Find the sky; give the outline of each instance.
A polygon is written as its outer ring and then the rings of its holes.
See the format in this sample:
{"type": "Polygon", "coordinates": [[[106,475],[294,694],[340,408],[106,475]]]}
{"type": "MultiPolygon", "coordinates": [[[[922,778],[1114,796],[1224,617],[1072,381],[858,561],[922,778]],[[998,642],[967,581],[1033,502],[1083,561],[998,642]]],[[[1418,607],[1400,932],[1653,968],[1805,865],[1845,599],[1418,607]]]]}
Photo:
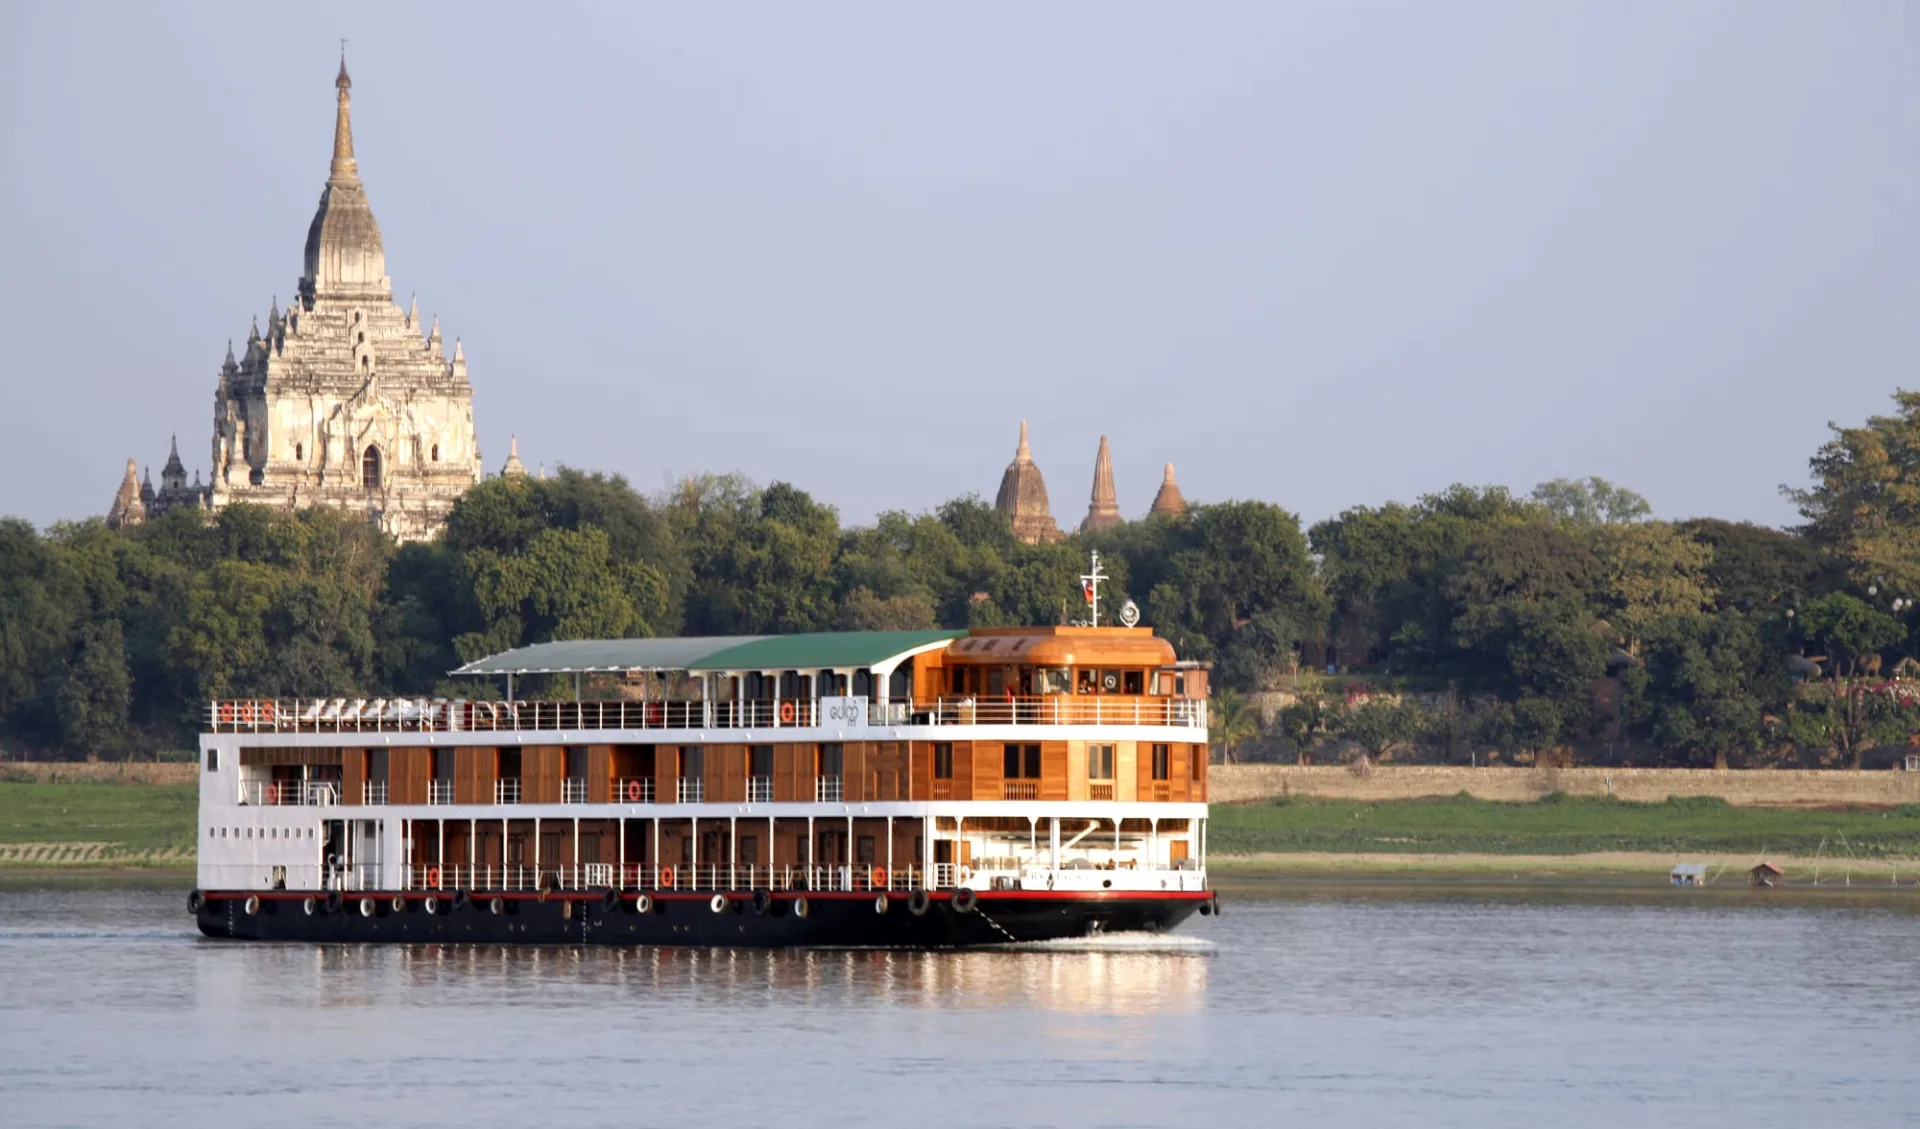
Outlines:
{"type": "Polygon", "coordinates": [[[368,4],[14,5],[0,19],[0,512],[44,524],[105,513],[130,455],[157,472],[176,433],[189,470],[208,470],[212,396],[226,345],[294,291],[306,230],[328,171],[339,38],[348,38],[357,160],[384,237],[394,289],[464,342],[488,471],[516,433],[524,461],[620,473],[646,492],[706,470],[795,483],[855,522],[996,488],[1025,418],[1061,524],[1083,517],[1100,435],[1110,436],[1122,512],[1143,514],[1169,461],[1190,500],[1273,500],[1310,521],[1467,482],[1527,489],[1548,478],[1598,475],[1642,492],[1660,517],[1716,516],[1782,526],[1826,428],[1886,410],[1920,352],[1920,7],[1896,2],[1499,2],[869,4],[368,4]]]}

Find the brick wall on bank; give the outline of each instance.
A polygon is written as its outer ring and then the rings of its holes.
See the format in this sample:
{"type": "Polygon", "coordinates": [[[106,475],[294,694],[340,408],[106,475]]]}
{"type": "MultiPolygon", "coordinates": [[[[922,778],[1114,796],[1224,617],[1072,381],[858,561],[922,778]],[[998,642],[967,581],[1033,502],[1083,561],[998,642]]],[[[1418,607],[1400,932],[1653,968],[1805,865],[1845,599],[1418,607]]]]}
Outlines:
{"type": "Polygon", "coordinates": [[[1435,766],[1383,766],[1360,777],[1344,766],[1259,765],[1214,765],[1209,767],[1209,797],[1215,803],[1259,801],[1286,794],[1366,801],[1410,799],[1466,793],[1485,800],[1531,801],[1556,790],[1577,796],[1613,795],[1622,799],[1654,803],[1675,796],[1717,796],[1734,804],[1764,806],[1812,806],[1836,804],[1891,805],[1920,802],[1920,772],[1812,770],[1738,770],[1619,768],[1546,768],[1435,766]]]}

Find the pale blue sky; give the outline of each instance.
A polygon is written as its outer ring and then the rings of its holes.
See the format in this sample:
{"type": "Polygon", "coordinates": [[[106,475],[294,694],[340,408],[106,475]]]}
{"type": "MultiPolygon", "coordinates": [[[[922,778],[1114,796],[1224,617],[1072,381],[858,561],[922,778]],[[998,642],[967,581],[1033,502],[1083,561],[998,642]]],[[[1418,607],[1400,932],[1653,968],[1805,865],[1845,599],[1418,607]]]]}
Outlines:
{"type": "Polygon", "coordinates": [[[304,234],[327,171],[338,36],[349,36],[357,150],[397,288],[465,340],[488,470],[518,432],[524,459],[622,472],[645,490],[702,469],[791,480],[856,520],[996,487],[1024,415],[1062,522],[1082,516],[1099,434],[1111,435],[1122,510],[1143,512],[1169,459],[1190,498],[1261,497],[1317,520],[1350,505],[1411,498],[1455,481],[1513,485],[1595,473],[1641,490],[1661,515],[1792,521],[1777,486],[1800,481],[1829,419],[1857,422],[1913,377],[1920,312],[1920,8],[1904,3],[1266,3],[1238,4],[756,5],[14,5],[0,20],[0,413],[0,511],[43,523],[104,512],[129,454],[158,471],[173,431],[191,468],[206,469],[214,379],[227,342],[295,288],[304,234]]]}

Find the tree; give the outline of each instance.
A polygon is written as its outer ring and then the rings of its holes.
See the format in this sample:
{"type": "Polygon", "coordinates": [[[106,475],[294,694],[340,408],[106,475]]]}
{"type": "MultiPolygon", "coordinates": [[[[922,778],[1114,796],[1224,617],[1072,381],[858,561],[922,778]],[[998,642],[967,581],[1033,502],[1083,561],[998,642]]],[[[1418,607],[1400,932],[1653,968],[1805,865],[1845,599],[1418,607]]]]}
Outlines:
{"type": "Polygon", "coordinates": [[[1214,743],[1221,748],[1223,763],[1236,763],[1241,745],[1257,736],[1260,728],[1258,713],[1242,692],[1228,688],[1215,697],[1208,714],[1209,731],[1214,743]]]}
{"type": "Polygon", "coordinates": [[[1332,713],[1324,696],[1316,691],[1301,691],[1296,700],[1281,708],[1275,719],[1276,727],[1295,751],[1296,763],[1306,765],[1314,740],[1326,730],[1332,719],[1332,713]]]}
{"type": "Polygon", "coordinates": [[[1412,742],[1418,733],[1422,717],[1418,708],[1409,703],[1377,696],[1343,710],[1334,717],[1335,730],[1339,736],[1361,745],[1375,761],[1385,760],[1394,748],[1412,742]]]}
{"type": "Polygon", "coordinates": [[[1781,487],[1807,520],[1801,532],[1843,560],[1850,576],[1861,588],[1873,582],[1907,594],[1920,594],[1920,392],[1897,391],[1893,397],[1897,409],[1894,415],[1870,417],[1864,427],[1846,428],[1830,423],[1831,437],[1810,460],[1813,484],[1805,489],[1781,487]]]}
{"type": "Polygon", "coordinates": [[[1868,666],[1878,668],[1880,651],[1905,637],[1906,631],[1901,621],[1844,592],[1836,592],[1801,604],[1796,621],[1808,637],[1825,647],[1837,674],[1853,676],[1868,666]]]}
{"type": "Polygon", "coordinates": [[[1763,606],[1794,606],[1800,599],[1818,596],[1838,586],[1842,578],[1816,543],[1795,534],[1748,523],[1702,518],[1675,523],[1674,529],[1712,550],[1704,574],[1705,585],[1714,596],[1714,609],[1752,610],[1763,606]]]}
{"type": "Polygon", "coordinates": [[[1558,521],[1578,526],[1625,524],[1648,520],[1652,510],[1644,497],[1629,489],[1613,485],[1603,478],[1595,476],[1582,480],[1559,478],[1536,485],[1530,498],[1549,510],[1558,521]]]}
{"type": "Polygon", "coordinates": [[[1595,532],[1595,549],[1599,564],[1599,595],[1606,617],[1629,654],[1638,654],[1641,636],[1651,622],[1661,617],[1697,613],[1709,608],[1713,601],[1707,577],[1713,550],[1666,523],[1648,522],[1604,527],[1595,532]]]}
{"type": "Polygon", "coordinates": [[[1650,627],[1644,649],[1646,735],[1665,747],[1703,752],[1711,756],[1715,769],[1727,769],[1732,754],[1758,749],[1765,738],[1765,717],[1786,709],[1792,687],[1781,648],[1767,643],[1757,622],[1748,615],[1731,609],[1715,615],[1676,614],[1663,617],[1650,627]]]}

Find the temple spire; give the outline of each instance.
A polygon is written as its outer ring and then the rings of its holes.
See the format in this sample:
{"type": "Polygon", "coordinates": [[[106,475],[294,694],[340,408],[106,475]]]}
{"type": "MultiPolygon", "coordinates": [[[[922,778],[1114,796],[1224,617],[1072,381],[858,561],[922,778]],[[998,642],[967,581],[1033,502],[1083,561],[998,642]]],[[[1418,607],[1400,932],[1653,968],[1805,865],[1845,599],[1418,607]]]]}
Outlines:
{"type": "Polygon", "coordinates": [[[1088,513],[1080,528],[1082,532],[1092,532],[1120,525],[1123,521],[1118,510],[1108,438],[1102,435],[1098,451],[1088,513]]]}
{"type": "Polygon", "coordinates": [[[1016,458],[1030,462],[1032,461],[1028,436],[1028,421],[1022,420],[1020,426],[1020,431],[1017,449],[1016,458]]]}
{"type": "Polygon", "coordinates": [[[330,170],[330,181],[340,183],[358,183],[357,168],[353,146],[350,117],[350,92],[351,82],[345,61],[343,44],[339,71],[336,79],[337,99],[337,117],[332,160],[330,170]]]}
{"type": "Polygon", "coordinates": [[[1175,478],[1175,472],[1173,463],[1166,463],[1164,470],[1163,481],[1151,505],[1150,513],[1158,515],[1179,516],[1186,513],[1186,503],[1175,478]]]}

